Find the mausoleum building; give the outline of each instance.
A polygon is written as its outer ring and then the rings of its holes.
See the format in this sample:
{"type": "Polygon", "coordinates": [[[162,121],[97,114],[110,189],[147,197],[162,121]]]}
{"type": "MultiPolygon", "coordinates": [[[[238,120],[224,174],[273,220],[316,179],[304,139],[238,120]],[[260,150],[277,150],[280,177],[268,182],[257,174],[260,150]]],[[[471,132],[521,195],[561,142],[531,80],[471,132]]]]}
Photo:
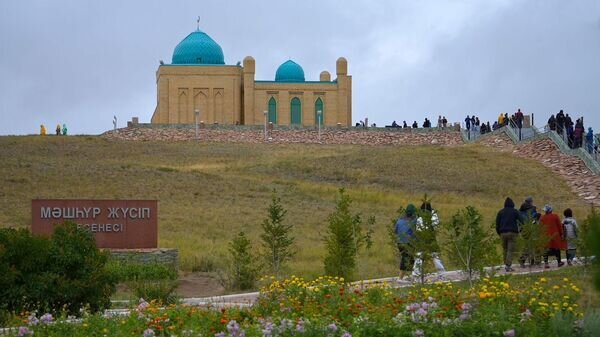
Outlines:
{"type": "Polygon", "coordinates": [[[321,126],[350,126],[352,119],[352,78],[348,73],[347,59],[340,57],[336,63],[336,78],[332,80],[329,72],[321,71],[318,82],[306,80],[303,68],[292,60],[287,60],[278,67],[273,80],[255,80],[255,59],[247,55],[242,64],[232,65],[225,64],[222,48],[209,36],[200,30],[196,30],[183,39],[174,49],[171,64],[161,64],[156,74],[157,84],[157,106],[151,120],[153,124],[195,124],[195,112],[199,113],[199,120],[207,124],[231,124],[262,125],[265,120],[265,111],[267,120],[277,125],[296,125],[307,126],[316,125],[321,115],[321,126]]]}

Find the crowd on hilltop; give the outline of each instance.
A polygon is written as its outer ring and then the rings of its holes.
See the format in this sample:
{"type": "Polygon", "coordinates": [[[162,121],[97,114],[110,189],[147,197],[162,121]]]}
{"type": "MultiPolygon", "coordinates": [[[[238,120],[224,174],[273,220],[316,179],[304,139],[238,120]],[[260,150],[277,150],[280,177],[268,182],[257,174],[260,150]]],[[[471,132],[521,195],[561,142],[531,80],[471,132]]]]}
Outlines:
{"type": "Polygon", "coordinates": [[[586,133],[582,116],[574,122],[567,112],[566,114],[561,110],[556,115],[552,114],[548,121],[547,126],[548,129],[556,132],[567,141],[570,148],[577,148],[584,147],[585,143],[585,149],[590,153],[597,151],[598,143],[600,143],[600,139],[594,136],[593,128],[589,127],[586,133]]]}
{"type": "MultiPolygon", "coordinates": [[[[561,256],[561,251],[565,251],[567,265],[573,265],[576,261],[576,253],[580,232],[572,211],[569,207],[563,211],[563,219],[553,212],[553,208],[550,204],[546,204],[543,209],[543,214],[539,214],[532,197],[527,197],[517,210],[515,204],[511,198],[506,198],[504,206],[498,213],[496,219],[496,232],[499,236],[503,252],[503,260],[506,272],[512,272],[513,256],[517,247],[517,240],[520,235],[527,236],[532,236],[532,231],[523,231],[524,225],[538,226],[540,235],[547,237],[545,247],[540,247],[546,251],[539,254],[539,250],[526,245],[520,253],[518,260],[522,268],[541,265],[543,260],[544,268],[550,268],[549,257],[555,257],[559,268],[564,265],[561,256]]],[[[440,277],[445,268],[439,254],[440,249],[435,241],[436,235],[422,236],[418,234],[427,230],[435,230],[439,224],[439,216],[428,201],[424,201],[419,211],[413,204],[409,204],[395,223],[394,231],[400,258],[400,279],[421,277],[424,256],[422,252],[415,252],[414,248],[417,241],[425,239],[434,242],[428,244],[434,252],[429,254],[440,277]],[[431,227],[423,227],[423,214],[427,214],[431,227]],[[412,271],[411,276],[406,274],[412,271]]]]}
{"type": "MultiPolygon", "coordinates": [[[[438,118],[436,126],[434,126],[429,118],[426,117],[423,122],[421,126],[423,128],[430,128],[437,127],[439,129],[444,129],[448,127],[449,126],[447,118],[444,115],[442,118],[441,114],[438,118]]],[[[419,125],[416,120],[409,126],[405,120],[403,121],[402,125],[400,125],[394,120],[391,125],[385,127],[398,128],[419,128],[419,125]]],[[[357,123],[357,126],[359,126],[359,123],[357,123]]]]}

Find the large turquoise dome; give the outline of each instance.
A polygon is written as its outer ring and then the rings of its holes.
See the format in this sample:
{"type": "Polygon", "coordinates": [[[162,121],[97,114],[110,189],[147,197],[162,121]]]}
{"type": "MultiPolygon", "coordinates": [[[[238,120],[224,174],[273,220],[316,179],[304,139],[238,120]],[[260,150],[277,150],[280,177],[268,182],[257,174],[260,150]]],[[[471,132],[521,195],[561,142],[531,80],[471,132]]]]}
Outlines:
{"type": "Polygon", "coordinates": [[[198,30],[191,33],[175,47],[172,58],[172,64],[225,64],[223,51],[219,45],[209,36],[205,33],[199,30],[198,30]]]}
{"type": "Polygon", "coordinates": [[[276,72],[275,81],[282,82],[304,82],[305,80],[304,72],[301,66],[291,60],[288,60],[278,67],[276,72]]]}

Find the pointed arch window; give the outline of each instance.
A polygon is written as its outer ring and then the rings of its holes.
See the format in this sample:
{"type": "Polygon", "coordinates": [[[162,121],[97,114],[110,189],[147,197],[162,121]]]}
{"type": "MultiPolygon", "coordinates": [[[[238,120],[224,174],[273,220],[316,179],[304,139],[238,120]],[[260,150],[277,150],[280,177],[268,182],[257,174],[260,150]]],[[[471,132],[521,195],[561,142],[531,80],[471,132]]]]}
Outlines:
{"type": "Polygon", "coordinates": [[[324,113],[325,113],[324,109],[324,105],[322,100],[319,96],[315,102],[315,125],[321,124],[322,126],[324,123],[325,117],[324,113]],[[320,117],[319,114],[319,110],[320,112],[320,117]]]}
{"type": "Polygon", "coordinates": [[[275,124],[277,124],[277,103],[274,97],[271,97],[268,103],[268,122],[275,124]]]}
{"type": "Polygon", "coordinates": [[[301,124],[302,122],[302,117],[301,119],[302,114],[302,110],[301,103],[300,99],[298,97],[294,97],[291,101],[291,124],[301,124]]]}

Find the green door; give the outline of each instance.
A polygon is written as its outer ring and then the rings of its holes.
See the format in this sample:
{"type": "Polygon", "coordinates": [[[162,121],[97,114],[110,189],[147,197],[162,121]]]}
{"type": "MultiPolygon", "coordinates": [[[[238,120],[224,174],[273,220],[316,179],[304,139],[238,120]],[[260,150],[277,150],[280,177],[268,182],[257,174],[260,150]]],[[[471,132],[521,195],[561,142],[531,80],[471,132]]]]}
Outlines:
{"type": "Polygon", "coordinates": [[[319,119],[320,121],[320,125],[324,125],[324,114],[323,103],[321,99],[322,98],[318,98],[315,103],[315,125],[319,125],[319,119]],[[321,112],[320,116],[320,120],[319,117],[319,111],[321,112]]]}
{"type": "Polygon", "coordinates": [[[299,98],[298,97],[294,97],[291,102],[291,124],[301,124],[301,119],[302,113],[301,102],[299,98]]]}
{"type": "Polygon", "coordinates": [[[277,105],[276,101],[272,96],[268,104],[268,122],[275,124],[277,124],[277,105]]]}

